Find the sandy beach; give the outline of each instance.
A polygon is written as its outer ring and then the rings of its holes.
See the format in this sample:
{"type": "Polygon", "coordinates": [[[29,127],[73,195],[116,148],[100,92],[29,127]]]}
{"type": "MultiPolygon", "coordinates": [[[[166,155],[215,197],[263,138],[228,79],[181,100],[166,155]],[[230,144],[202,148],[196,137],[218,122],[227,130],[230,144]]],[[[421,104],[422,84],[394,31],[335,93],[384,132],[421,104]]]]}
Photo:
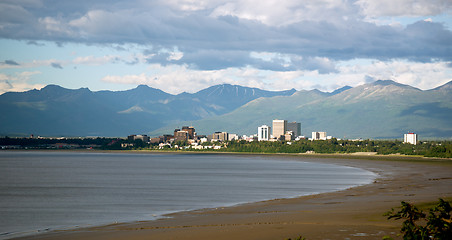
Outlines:
{"type": "MultiPolygon", "coordinates": [[[[444,160],[416,158],[408,157],[377,157],[371,156],[361,157],[343,156],[339,158],[327,157],[315,160],[324,163],[329,163],[362,168],[377,173],[379,176],[374,183],[341,191],[301,197],[292,199],[280,199],[231,207],[214,209],[205,209],[196,211],[176,213],[159,220],[144,222],[121,223],[105,226],[46,233],[17,239],[116,239],[120,240],[125,239],[182,239],[186,240],[197,239],[214,239],[281,240],[303,236],[309,240],[314,239],[380,239],[384,236],[389,235],[393,237],[399,232],[400,222],[386,219],[383,214],[392,208],[398,207],[401,201],[408,201],[416,204],[434,202],[439,198],[452,199],[452,160],[448,159],[444,160]]],[[[300,161],[311,161],[301,156],[300,161]]]]}

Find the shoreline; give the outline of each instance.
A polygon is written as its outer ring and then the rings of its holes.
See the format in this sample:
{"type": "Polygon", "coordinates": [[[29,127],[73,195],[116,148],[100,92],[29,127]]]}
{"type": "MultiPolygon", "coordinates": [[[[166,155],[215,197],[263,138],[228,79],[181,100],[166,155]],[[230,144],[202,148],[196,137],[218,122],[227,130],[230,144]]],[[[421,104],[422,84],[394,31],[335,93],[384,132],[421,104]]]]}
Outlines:
{"type": "Polygon", "coordinates": [[[313,157],[318,158],[337,158],[377,160],[397,160],[434,161],[452,161],[452,158],[428,157],[421,155],[413,155],[393,154],[381,155],[375,152],[365,152],[343,153],[276,153],[254,152],[232,152],[210,151],[188,151],[182,150],[178,151],[158,150],[151,150],[147,149],[139,150],[111,150],[89,149],[10,149],[6,150],[0,150],[6,152],[10,151],[35,152],[71,152],[94,153],[111,153],[155,154],[201,154],[242,155],[257,155],[270,156],[272,155],[279,156],[313,157]]]}
{"type": "MultiPolygon", "coordinates": [[[[391,209],[400,205],[400,201],[410,201],[415,203],[435,201],[440,197],[448,199],[452,197],[452,162],[447,159],[434,159],[397,156],[374,156],[357,156],[341,155],[297,154],[253,154],[267,156],[272,155],[285,156],[302,161],[312,161],[360,168],[379,174],[373,183],[338,191],[284,199],[277,199],[260,202],[248,203],[227,207],[180,212],[164,215],[165,218],[151,221],[111,224],[111,225],[56,231],[12,239],[172,239],[180,238],[187,239],[278,239],[296,238],[301,235],[311,239],[345,239],[360,239],[364,236],[368,239],[380,239],[386,235],[395,236],[401,225],[395,221],[386,220],[383,214],[391,209]],[[314,157],[319,159],[311,160],[307,157],[314,157]]],[[[249,155],[240,153],[225,153],[230,154],[249,155]]]]}

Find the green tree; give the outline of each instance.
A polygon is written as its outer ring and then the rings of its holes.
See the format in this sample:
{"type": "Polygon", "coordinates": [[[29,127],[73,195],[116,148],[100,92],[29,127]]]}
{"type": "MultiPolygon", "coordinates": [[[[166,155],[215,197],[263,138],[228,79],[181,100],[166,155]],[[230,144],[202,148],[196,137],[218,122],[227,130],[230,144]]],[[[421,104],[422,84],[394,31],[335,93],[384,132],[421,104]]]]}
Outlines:
{"type": "Polygon", "coordinates": [[[429,231],[433,239],[452,239],[452,228],[451,213],[452,209],[450,203],[443,200],[444,199],[439,199],[438,205],[431,209],[430,208],[429,214],[427,220],[428,220],[427,225],[429,231]]]}
{"type": "MultiPolygon", "coordinates": [[[[434,207],[429,210],[429,214],[428,216],[412,204],[402,201],[401,204],[401,209],[397,212],[393,209],[385,214],[390,219],[404,219],[401,230],[404,240],[448,240],[452,239],[452,228],[451,211],[452,209],[449,202],[444,201],[443,199],[439,199],[439,203],[434,207]],[[418,221],[425,222],[425,226],[419,224],[418,221]]],[[[386,237],[383,239],[390,239],[392,238],[386,237]]]]}
{"type": "MultiPolygon", "coordinates": [[[[307,239],[301,236],[298,237],[293,240],[296,240],[305,240],[307,239]]],[[[286,239],[288,240],[292,240],[291,238],[286,239]]]]}

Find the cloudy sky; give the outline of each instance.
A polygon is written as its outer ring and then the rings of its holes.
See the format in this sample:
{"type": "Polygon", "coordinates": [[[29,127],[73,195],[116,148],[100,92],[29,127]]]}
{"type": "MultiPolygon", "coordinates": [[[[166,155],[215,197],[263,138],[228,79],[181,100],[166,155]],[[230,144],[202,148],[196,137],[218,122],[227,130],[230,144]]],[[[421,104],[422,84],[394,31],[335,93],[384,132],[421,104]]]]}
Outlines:
{"type": "Polygon", "coordinates": [[[389,79],[423,89],[431,89],[452,80],[452,0],[281,0],[277,1],[259,0],[124,0],[0,0],[0,93],[11,91],[23,91],[54,84],[73,89],[87,87],[92,90],[125,90],[144,84],[175,94],[183,92],[194,92],[216,84],[228,83],[271,90],[297,89],[330,91],[345,85],[355,86],[381,79],[389,79]]]}

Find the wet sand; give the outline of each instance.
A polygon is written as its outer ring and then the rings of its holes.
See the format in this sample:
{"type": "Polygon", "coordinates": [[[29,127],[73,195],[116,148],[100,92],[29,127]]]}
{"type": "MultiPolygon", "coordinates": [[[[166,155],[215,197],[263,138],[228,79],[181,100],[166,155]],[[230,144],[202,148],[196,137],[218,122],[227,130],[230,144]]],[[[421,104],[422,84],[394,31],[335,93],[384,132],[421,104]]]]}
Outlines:
{"type": "MultiPolygon", "coordinates": [[[[280,199],[225,208],[209,209],[171,214],[160,220],[144,222],[122,223],[105,226],[47,233],[26,237],[18,239],[41,239],[45,240],[64,239],[115,239],[119,240],[132,239],[156,239],[160,240],[171,239],[197,240],[208,239],[214,239],[281,240],[303,236],[309,240],[316,239],[377,239],[381,240],[383,236],[390,235],[394,237],[399,232],[400,222],[386,219],[383,214],[393,208],[400,206],[400,201],[407,201],[417,204],[437,201],[439,197],[451,200],[452,196],[452,160],[419,159],[410,157],[375,157],[371,156],[355,159],[347,159],[352,156],[341,156],[341,158],[332,158],[331,157],[316,159],[317,162],[337,164],[362,168],[380,174],[374,183],[341,191],[301,197],[292,199],[280,199]]],[[[313,161],[308,158],[300,157],[300,161],[313,161]]]]}

